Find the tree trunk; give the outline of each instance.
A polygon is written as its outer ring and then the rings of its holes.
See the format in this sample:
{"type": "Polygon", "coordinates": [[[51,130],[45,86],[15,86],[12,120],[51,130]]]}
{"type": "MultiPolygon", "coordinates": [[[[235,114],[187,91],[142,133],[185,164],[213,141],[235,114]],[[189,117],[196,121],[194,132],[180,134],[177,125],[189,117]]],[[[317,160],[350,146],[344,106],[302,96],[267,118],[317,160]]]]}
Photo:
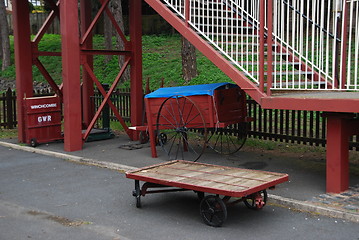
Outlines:
{"type": "Polygon", "coordinates": [[[189,82],[195,77],[199,74],[197,73],[196,56],[196,49],[188,40],[183,37],[182,38],[182,48],[181,52],[182,58],[182,71],[184,80],[188,83],[189,82]]]}
{"type": "MultiPolygon", "coordinates": [[[[104,33],[105,45],[105,49],[110,50],[112,49],[112,35],[113,37],[112,30],[112,24],[107,14],[104,14],[104,33]]],[[[110,62],[112,58],[112,56],[110,55],[106,55],[105,58],[105,62],[106,64],[110,62]]]]}
{"type": "Polygon", "coordinates": [[[11,64],[10,59],[10,49],[9,32],[7,18],[5,5],[4,0],[0,0],[0,29],[1,39],[2,63],[2,70],[5,70],[11,64]]]}
{"type": "Polygon", "coordinates": [[[3,57],[2,44],[1,29],[0,31],[0,59],[4,58],[3,57]]]}
{"type": "MultiPolygon", "coordinates": [[[[124,24],[122,10],[122,1],[120,0],[115,0],[111,1],[111,9],[115,19],[123,33],[124,33],[124,24]]],[[[122,50],[124,50],[124,43],[121,38],[116,31],[117,45],[117,49],[122,50]]],[[[128,67],[122,76],[121,81],[122,82],[126,81],[130,79],[130,72],[128,67]]],[[[119,56],[119,66],[122,67],[125,59],[124,56],[119,56]]]]}

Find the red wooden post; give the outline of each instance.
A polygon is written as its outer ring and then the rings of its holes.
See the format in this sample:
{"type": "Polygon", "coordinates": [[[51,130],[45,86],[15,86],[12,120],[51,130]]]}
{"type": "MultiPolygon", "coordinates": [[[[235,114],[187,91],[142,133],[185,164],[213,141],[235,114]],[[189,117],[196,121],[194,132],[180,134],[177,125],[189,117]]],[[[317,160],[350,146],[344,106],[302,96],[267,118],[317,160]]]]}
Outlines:
{"type": "Polygon", "coordinates": [[[146,106],[147,112],[147,119],[149,136],[151,149],[151,153],[153,158],[157,158],[158,157],[156,147],[156,140],[154,123],[153,121],[154,117],[152,116],[153,112],[148,98],[145,98],[144,101],[146,106]]]}
{"type": "Polygon", "coordinates": [[[265,34],[264,36],[265,28],[265,5],[265,0],[260,0],[260,4],[259,8],[260,12],[260,20],[259,39],[259,84],[259,88],[261,92],[264,92],[264,84],[265,72],[264,68],[265,62],[265,34]]]}
{"type": "Polygon", "coordinates": [[[267,95],[270,96],[271,94],[272,83],[273,75],[272,76],[273,68],[273,62],[272,47],[273,41],[272,37],[273,27],[273,0],[268,0],[267,3],[267,29],[268,27],[267,36],[267,54],[268,52],[267,61],[267,95]]]}
{"type": "MultiPolygon", "coordinates": [[[[86,128],[90,123],[94,115],[94,108],[90,97],[94,95],[94,87],[91,78],[87,72],[83,70],[82,75],[82,83],[83,81],[82,90],[83,112],[83,121],[86,128]]],[[[91,1],[85,0],[80,0],[81,26],[81,34],[83,37],[92,21],[91,16],[91,1]]],[[[81,57],[84,64],[85,62],[89,65],[92,70],[93,68],[93,55],[86,55],[81,57]]],[[[92,33],[86,41],[82,46],[82,50],[92,49],[92,33]]]]}
{"type": "Polygon", "coordinates": [[[344,89],[347,83],[347,57],[348,39],[349,14],[348,4],[347,1],[343,1],[343,11],[341,16],[343,21],[342,26],[342,31],[341,35],[343,36],[342,40],[341,49],[341,59],[340,63],[341,67],[340,77],[339,80],[342,80],[338,83],[341,84],[336,87],[344,89]]]}
{"type": "Polygon", "coordinates": [[[72,151],[81,150],[83,142],[82,139],[82,130],[81,125],[82,121],[81,100],[80,77],[80,47],[79,40],[78,17],[78,0],[67,0],[65,1],[61,1],[60,6],[61,31],[62,45],[62,65],[63,69],[62,73],[63,81],[63,94],[64,116],[64,147],[65,151],[72,151]]]}
{"type": "Polygon", "coordinates": [[[349,186],[349,138],[351,135],[358,134],[359,128],[358,120],[354,119],[352,114],[334,113],[328,113],[324,115],[327,117],[327,151],[326,156],[327,160],[326,173],[327,188],[326,191],[333,193],[339,193],[348,190],[349,186]]]}
{"type": "Polygon", "coordinates": [[[188,28],[189,27],[190,15],[190,0],[185,0],[185,7],[184,5],[185,9],[184,13],[185,17],[185,24],[188,28]]]}
{"type": "Polygon", "coordinates": [[[18,0],[16,1],[12,1],[13,7],[14,36],[15,57],[16,71],[16,78],[17,100],[18,137],[18,141],[22,143],[26,142],[25,129],[24,102],[24,97],[33,97],[32,72],[32,51],[30,33],[29,8],[28,0],[18,0]]]}
{"type": "MultiPolygon", "coordinates": [[[[131,67],[130,71],[131,77],[131,122],[132,126],[138,126],[142,124],[143,99],[142,76],[142,11],[142,0],[132,0],[129,5],[130,5],[129,13],[130,27],[131,52],[131,67]]],[[[133,134],[132,140],[138,140],[138,134],[133,134]]]]}

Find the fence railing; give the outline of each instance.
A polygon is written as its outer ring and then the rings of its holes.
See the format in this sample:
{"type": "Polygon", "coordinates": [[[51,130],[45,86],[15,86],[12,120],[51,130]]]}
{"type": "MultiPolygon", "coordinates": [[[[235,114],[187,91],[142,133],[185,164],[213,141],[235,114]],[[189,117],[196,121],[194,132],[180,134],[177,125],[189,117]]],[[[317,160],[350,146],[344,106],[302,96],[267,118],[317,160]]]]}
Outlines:
{"type": "MultiPolygon", "coordinates": [[[[351,0],[322,1],[318,0],[307,1],[295,0],[291,1],[285,0],[273,0],[272,13],[274,21],[266,23],[267,29],[271,23],[273,27],[272,35],[275,42],[279,43],[282,47],[273,52],[273,58],[276,59],[277,55],[288,52],[295,54],[291,61],[301,61],[306,67],[296,70],[301,72],[310,71],[314,71],[315,75],[310,80],[305,76],[299,74],[296,80],[298,85],[305,89],[313,89],[317,90],[319,85],[321,90],[343,90],[358,89],[359,30],[359,2],[351,0]]],[[[273,88],[284,89],[292,89],[297,88],[286,79],[294,79],[282,74],[273,74],[273,88]]]]}
{"type": "MultiPolygon", "coordinates": [[[[326,118],[322,117],[322,112],[304,111],[294,110],[262,109],[258,103],[251,99],[247,99],[248,109],[248,115],[256,120],[249,124],[249,137],[253,137],[266,140],[270,140],[316,146],[325,146],[326,142],[326,118]]],[[[0,96],[0,127],[9,128],[15,128],[17,124],[16,115],[16,98],[15,93],[10,90],[0,96]]],[[[117,90],[111,95],[111,99],[125,121],[130,121],[130,89],[117,90]]],[[[359,151],[359,140],[358,136],[353,136],[350,142],[350,148],[359,151]]],[[[93,98],[95,109],[99,106],[103,100],[103,96],[97,92],[93,98]]],[[[111,110],[110,111],[110,117],[111,121],[118,121],[111,110]]],[[[46,92],[38,92],[36,96],[45,95],[51,94],[46,92]]]]}
{"type": "Polygon", "coordinates": [[[16,94],[9,88],[6,92],[1,94],[0,97],[0,129],[1,127],[9,129],[15,128],[17,124],[16,113],[16,94]]]}

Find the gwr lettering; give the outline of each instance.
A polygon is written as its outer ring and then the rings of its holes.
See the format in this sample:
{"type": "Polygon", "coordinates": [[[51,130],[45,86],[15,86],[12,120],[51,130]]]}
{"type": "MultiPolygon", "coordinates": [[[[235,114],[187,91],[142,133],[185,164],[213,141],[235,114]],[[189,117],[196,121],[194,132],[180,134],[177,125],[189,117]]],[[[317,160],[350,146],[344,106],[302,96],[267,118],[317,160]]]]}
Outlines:
{"type": "Polygon", "coordinates": [[[51,122],[52,118],[51,120],[51,115],[46,115],[48,116],[40,116],[38,117],[38,121],[39,123],[46,122],[51,122]]]}

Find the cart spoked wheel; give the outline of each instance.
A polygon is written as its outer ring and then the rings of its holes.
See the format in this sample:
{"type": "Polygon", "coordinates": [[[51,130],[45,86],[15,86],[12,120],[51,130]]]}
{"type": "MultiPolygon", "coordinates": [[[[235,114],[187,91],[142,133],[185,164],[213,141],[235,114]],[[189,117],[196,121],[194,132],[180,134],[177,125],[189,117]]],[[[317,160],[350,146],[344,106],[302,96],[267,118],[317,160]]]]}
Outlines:
{"type": "Polygon", "coordinates": [[[219,227],[223,224],[227,217],[227,211],[226,206],[222,200],[222,199],[217,196],[211,195],[209,195],[202,199],[201,203],[200,204],[200,213],[204,221],[207,225],[215,227],[219,227]]]}
{"type": "Polygon", "coordinates": [[[208,139],[208,146],[218,153],[227,155],[235,153],[241,149],[245,142],[247,138],[247,122],[242,122],[237,124],[237,129],[234,125],[230,125],[224,128],[220,128],[216,129],[214,128],[208,129],[212,134],[208,139]]]}
{"type": "Polygon", "coordinates": [[[136,206],[137,208],[141,208],[141,191],[140,187],[139,180],[135,180],[135,190],[133,190],[132,194],[136,199],[136,206]]]}
{"type": "Polygon", "coordinates": [[[267,191],[265,190],[263,190],[256,193],[250,195],[243,198],[244,203],[249,209],[258,210],[263,208],[266,204],[268,196],[267,195],[267,191]]]}
{"type": "Polygon", "coordinates": [[[166,99],[161,105],[158,113],[156,125],[156,130],[159,144],[167,154],[170,160],[180,159],[185,160],[194,161],[198,160],[205,150],[207,137],[207,131],[204,118],[198,106],[189,98],[185,96],[176,95],[166,99]]]}

